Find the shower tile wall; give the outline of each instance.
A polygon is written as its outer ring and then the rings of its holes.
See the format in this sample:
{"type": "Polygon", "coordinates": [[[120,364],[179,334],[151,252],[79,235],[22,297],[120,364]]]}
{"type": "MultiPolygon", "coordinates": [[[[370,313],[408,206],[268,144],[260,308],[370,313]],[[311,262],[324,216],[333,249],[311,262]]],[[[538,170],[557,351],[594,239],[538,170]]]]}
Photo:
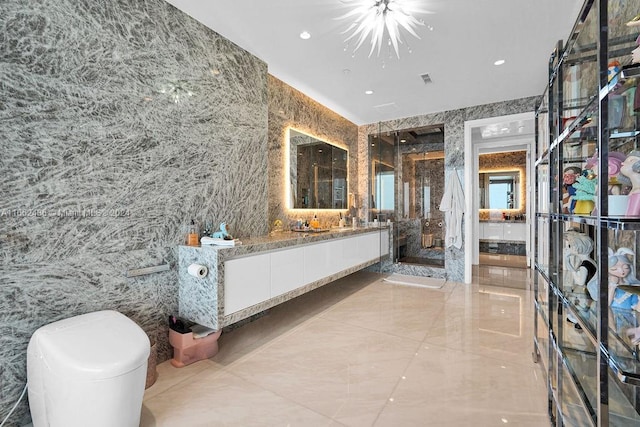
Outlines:
{"type": "MultiPolygon", "coordinates": [[[[463,185],[464,153],[464,121],[473,120],[534,111],[538,97],[524,98],[448,111],[428,114],[364,125],[358,127],[359,169],[358,193],[366,195],[371,182],[367,175],[368,167],[368,135],[377,133],[380,128],[387,130],[399,130],[440,124],[444,124],[445,179],[449,177],[450,171],[456,170],[463,185]]],[[[464,281],[464,248],[465,240],[463,235],[463,247],[459,249],[453,247],[445,249],[445,266],[449,280],[464,281]]],[[[369,209],[367,198],[359,197],[362,202],[361,215],[369,209]]]]}
{"type": "MultiPolygon", "coordinates": [[[[421,219],[417,220],[417,229],[413,236],[415,237],[408,241],[408,247],[407,256],[429,258],[437,258],[442,259],[443,252],[423,247],[422,242],[422,234],[429,234],[433,235],[433,239],[440,239],[444,242],[445,235],[444,230],[444,212],[439,210],[440,203],[444,194],[445,187],[444,164],[444,159],[431,159],[433,160],[417,161],[414,163],[415,171],[415,177],[423,177],[428,178],[428,182],[430,189],[430,214],[429,218],[421,219]]],[[[417,182],[414,186],[415,213],[423,212],[422,199],[421,195],[422,187],[417,182]]]]}
{"type": "MultiPolygon", "coordinates": [[[[422,247],[422,234],[432,234],[434,239],[440,239],[444,242],[444,212],[439,210],[440,203],[445,190],[444,159],[414,160],[406,154],[415,152],[419,153],[426,152],[442,151],[443,143],[426,144],[415,144],[401,148],[402,161],[399,173],[402,177],[402,182],[408,182],[411,193],[409,203],[409,212],[405,213],[407,217],[398,219],[398,225],[401,235],[407,236],[407,244],[404,256],[409,257],[444,259],[442,251],[422,247]],[[421,178],[426,179],[430,188],[430,219],[423,219],[422,192],[421,178]]],[[[400,190],[398,203],[401,207],[404,202],[404,194],[400,190]]]]}
{"type": "MultiPolygon", "coordinates": [[[[170,350],[166,340],[166,317],[177,310],[176,246],[184,241],[185,226],[192,220],[228,221],[231,232],[239,236],[260,235],[267,233],[267,65],[161,0],[66,0],[48,1],[3,0],[0,4],[0,122],[0,263],[4,266],[0,272],[0,420],[5,417],[26,383],[26,346],[33,331],[46,323],[99,309],[116,309],[131,317],[149,333],[159,337],[160,359],[169,358],[170,350]],[[127,269],[167,264],[170,271],[127,279],[127,269]]],[[[27,405],[23,403],[11,420],[27,419],[27,405]]]]}

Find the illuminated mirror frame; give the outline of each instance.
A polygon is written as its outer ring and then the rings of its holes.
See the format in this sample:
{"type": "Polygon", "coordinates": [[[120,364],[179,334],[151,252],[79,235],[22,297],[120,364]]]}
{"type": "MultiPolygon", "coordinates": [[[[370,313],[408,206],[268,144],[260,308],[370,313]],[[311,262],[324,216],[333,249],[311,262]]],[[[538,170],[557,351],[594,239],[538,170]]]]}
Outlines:
{"type": "Polygon", "coordinates": [[[330,145],[336,147],[345,151],[347,155],[346,166],[346,184],[345,195],[348,207],[350,200],[350,194],[349,190],[350,184],[350,171],[349,150],[346,145],[327,140],[319,137],[310,132],[290,126],[286,128],[284,135],[284,155],[285,159],[284,182],[284,205],[286,209],[293,211],[319,211],[328,212],[332,211],[339,212],[345,212],[348,208],[339,209],[329,208],[294,208],[294,203],[292,203],[292,182],[291,153],[292,149],[290,141],[291,137],[291,131],[296,132],[330,145]]]}
{"type": "MultiPolygon", "coordinates": [[[[519,174],[518,203],[519,208],[507,209],[491,209],[481,208],[479,212],[502,212],[511,213],[515,214],[524,210],[525,208],[525,197],[526,183],[523,177],[525,174],[525,169],[520,167],[512,168],[484,169],[479,171],[478,174],[491,173],[491,174],[498,173],[512,173],[516,172],[519,174]]],[[[479,191],[479,188],[475,190],[479,191]]]]}

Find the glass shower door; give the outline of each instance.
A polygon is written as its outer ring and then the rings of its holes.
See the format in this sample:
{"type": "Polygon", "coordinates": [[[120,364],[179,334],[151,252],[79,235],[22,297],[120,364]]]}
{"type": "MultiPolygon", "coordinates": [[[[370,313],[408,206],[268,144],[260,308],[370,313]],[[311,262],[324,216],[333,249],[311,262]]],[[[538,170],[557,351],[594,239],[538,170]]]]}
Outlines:
{"type": "Polygon", "coordinates": [[[442,126],[428,126],[428,127],[400,130],[384,130],[380,127],[377,133],[369,136],[370,169],[370,211],[369,220],[377,219],[381,221],[391,220],[394,224],[393,231],[393,262],[398,263],[424,265],[439,267],[444,266],[444,214],[438,210],[444,190],[444,135],[442,126]]]}

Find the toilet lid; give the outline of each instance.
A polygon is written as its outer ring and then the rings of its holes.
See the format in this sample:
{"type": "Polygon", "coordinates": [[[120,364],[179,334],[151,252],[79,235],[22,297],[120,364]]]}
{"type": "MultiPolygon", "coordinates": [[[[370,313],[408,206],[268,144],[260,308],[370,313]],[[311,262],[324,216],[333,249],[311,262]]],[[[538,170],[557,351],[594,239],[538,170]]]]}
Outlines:
{"type": "Polygon", "coordinates": [[[150,351],[150,342],[145,332],[132,320],[116,311],[106,310],[73,317],[46,325],[37,330],[31,338],[33,348],[45,367],[58,374],[82,379],[105,379],[125,374],[139,367],[147,361],[150,351]]]}

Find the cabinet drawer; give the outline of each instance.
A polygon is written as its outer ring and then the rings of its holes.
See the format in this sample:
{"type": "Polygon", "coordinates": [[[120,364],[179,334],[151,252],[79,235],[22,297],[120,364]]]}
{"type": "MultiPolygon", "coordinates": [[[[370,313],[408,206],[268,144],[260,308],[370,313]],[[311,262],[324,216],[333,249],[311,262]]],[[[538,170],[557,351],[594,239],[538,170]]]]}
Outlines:
{"type": "Polygon", "coordinates": [[[225,266],[224,297],[224,314],[230,314],[266,300],[270,299],[270,254],[266,254],[258,255],[226,261],[225,266]]]}
{"type": "Polygon", "coordinates": [[[270,273],[271,293],[271,297],[275,297],[295,289],[304,285],[304,252],[303,248],[290,249],[278,251],[271,254],[271,269],[270,273]]]}
{"type": "Polygon", "coordinates": [[[504,240],[517,241],[526,241],[526,223],[504,223],[504,240]]]}
{"type": "Polygon", "coordinates": [[[484,239],[491,240],[504,240],[504,229],[502,223],[484,223],[484,239]]]}

